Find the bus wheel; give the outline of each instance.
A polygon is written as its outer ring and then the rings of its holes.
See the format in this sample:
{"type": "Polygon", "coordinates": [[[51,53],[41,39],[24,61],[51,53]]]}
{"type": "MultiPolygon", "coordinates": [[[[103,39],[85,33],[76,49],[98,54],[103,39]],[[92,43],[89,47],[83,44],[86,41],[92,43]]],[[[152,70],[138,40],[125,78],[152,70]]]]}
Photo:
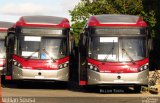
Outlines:
{"type": "Polygon", "coordinates": [[[140,93],[141,91],[141,86],[135,86],[134,89],[135,94],[136,93],[140,93]]]}

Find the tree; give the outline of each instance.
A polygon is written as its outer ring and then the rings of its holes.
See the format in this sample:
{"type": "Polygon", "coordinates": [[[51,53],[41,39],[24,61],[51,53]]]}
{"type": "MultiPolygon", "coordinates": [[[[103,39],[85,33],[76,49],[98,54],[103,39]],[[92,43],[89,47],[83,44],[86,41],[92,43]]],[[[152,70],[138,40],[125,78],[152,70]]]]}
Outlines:
{"type": "Polygon", "coordinates": [[[71,32],[75,38],[76,44],[78,43],[78,35],[81,31],[82,33],[82,29],[85,24],[87,20],[87,19],[90,15],[88,11],[89,6],[86,6],[86,2],[84,1],[81,2],[76,6],[75,7],[72,11],[69,11],[70,15],[71,15],[71,19],[72,25],[71,24],[72,29],[71,32]]]}

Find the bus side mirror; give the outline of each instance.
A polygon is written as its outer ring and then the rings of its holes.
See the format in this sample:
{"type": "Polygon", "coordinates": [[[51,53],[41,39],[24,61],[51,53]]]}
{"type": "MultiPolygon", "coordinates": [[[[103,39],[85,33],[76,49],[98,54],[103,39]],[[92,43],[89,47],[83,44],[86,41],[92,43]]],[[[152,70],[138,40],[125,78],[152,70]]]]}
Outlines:
{"type": "Polygon", "coordinates": [[[10,33],[6,36],[5,37],[5,42],[4,43],[5,47],[9,47],[9,43],[11,42],[12,44],[13,40],[12,42],[9,40],[15,39],[14,34],[15,33],[10,33]]]}
{"type": "Polygon", "coordinates": [[[80,33],[79,35],[78,44],[78,52],[81,52],[82,44],[82,43],[83,39],[82,41],[83,37],[82,38],[83,34],[84,33],[80,33]]]}
{"type": "Polygon", "coordinates": [[[147,27],[146,31],[147,29],[147,34],[148,38],[151,38],[151,31],[149,27],[147,27]]]}
{"type": "Polygon", "coordinates": [[[75,45],[75,40],[73,36],[71,34],[69,39],[70,45],[70,53],[71,53],[75,45]]]}
{"type": "Polygon", "coordinates": [[[7,47],[9,46],[9,41],[8,36],[5,36],[5,43],[4,41],[5,45],[4,43],[5,47],[7,47]]]}
{"type": "Polygon", "coordinates": [[[149,39],[148,42],[148,49],[149,51],[153,50],[153,39],[149,39]]]}
{"type": "Polygon", "coordinates": [[[153,40],[151,35],[151,31],[149,27],[147,27],[147,31],[148,41],[148,49],[149,51],[153,50],[153,40]]]}

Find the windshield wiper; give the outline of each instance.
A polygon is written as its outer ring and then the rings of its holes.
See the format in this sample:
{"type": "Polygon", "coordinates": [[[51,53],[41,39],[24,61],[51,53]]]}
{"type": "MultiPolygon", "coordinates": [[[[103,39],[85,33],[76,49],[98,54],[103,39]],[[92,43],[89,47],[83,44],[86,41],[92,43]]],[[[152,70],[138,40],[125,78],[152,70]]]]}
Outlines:
{"type": "MultiPolygon", "coordinates": [[[[113,41],[112,48],[111,49],[108,53],[109,55],[111,52],[113,57],[114,44],[114,39],[113,41]]],[[[105,63],[106,62],[109,56],[108,54],[104,59],[105,63]]]]}
{"type": "Polygon", "coordinates": [[[26,58],[28,60],[36,53],[40,51],[40,49],[38,49],[31,54],[31,55],[26,58]]]}
{"type": "Polygon", "coordinates": [[[45,48],[41,49],[45,52],[43,53],[46,53],[50,58],[53,62],[56,62],[56,60],[52,58],[54,57],[50,56],[50,55],[46,50],[45,48]]]}
{"type": "Polygon", "coordinates": [[[132,57],[129,55],[127,51],[126,51],[123,47],[122,52],[125,52],[128,57],[134,65],[136,64],[132,57]]]}

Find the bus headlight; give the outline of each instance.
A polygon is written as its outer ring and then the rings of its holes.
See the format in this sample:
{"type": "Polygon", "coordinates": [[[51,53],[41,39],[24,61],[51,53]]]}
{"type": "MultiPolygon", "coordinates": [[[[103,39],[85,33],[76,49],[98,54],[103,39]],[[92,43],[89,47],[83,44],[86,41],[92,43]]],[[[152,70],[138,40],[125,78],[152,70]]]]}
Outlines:
{"type": "Polygon", "coordinates": [[[69,62],[68,61],[64,63],[59,65],[59,69],[67,68],[69,66],[69,62]]]}
{"type": "Polygon", "coordinates": [[[99,72],[99,69],[97,67],[90,63],[88,63],[88,69],[98,72],[99,72]]]}
{"type": "Polygon", "coordinates": [[[149,66],[147,62],[145,65],[144,65],[139,68],[139,72],[149,69],[149,66]]]}
{"type": "Polygon", "coordinates": [[[144,70],[148,69],[148,65],[145,65],[143,66],[144,70]]]}
{"type": "Polygon", "coordinates": [[[88,67],[91,69],[93,69],[93,66],[91,65],[88,67]]]}
{"type": "Polygon", "coordinates": [[[18,62],[14,60],[13,63],[13,65],[18,67],[21,68],[22,68],[22,65],[18,62]]]}

